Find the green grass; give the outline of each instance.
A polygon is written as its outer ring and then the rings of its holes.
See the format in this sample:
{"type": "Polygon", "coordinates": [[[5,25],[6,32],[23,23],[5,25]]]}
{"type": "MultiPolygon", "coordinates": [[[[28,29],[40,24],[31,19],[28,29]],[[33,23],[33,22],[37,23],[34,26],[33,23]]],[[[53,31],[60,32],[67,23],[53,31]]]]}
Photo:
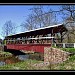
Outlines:
{"type": "Polygon", "coordinates": [[[0,54],[11,55],[13,55],[9,52],[0,51],[0,54]]]}
{"type": "Polygon", "coordinates": [[[61,49],[68,52],[75,52],[75,48],[59,48],[61,49]]]}
{"type": "Polygon", "coordinates": [[[0,51],[0,59],[5,58],[12,57],[12,54],[9,52],[0,51]]]}
{"type": "MultiPolygon", "coordinates": [[[[0,70],[50,70],[50,65],[48,66],[44,66],[44,65],[39,67],[35,67],[32,65],[36,64],[43,63],[43,61],[40,61],[28,59],[27,60],[16,63],[10,64],[4,66],[0,66],[0,70]]],[[[66,61],[60,64],[51,65],[51,70],[75,70],[75,55],[74,55],[70,57],[69,60],[66,61]]]]}
{"type": "Polygon", "coordinates": [[[75,55],[74,55],[70,57],[69,60],[66,61],[60,64],[57,64],[52,66],[52,70],[75,70],[75,55]]]}
{"type": "Polygon", "coordinates": [[[56,48],[63,50],[64,51],[71,52],[75,52],[75,48],[61,48],[53,46],[51,47],[56,48]]]}
{"type": "MultiPolygon", "coordinates": [[[[38,67],[32,65],[36,64],[43,63],[43,61],[34,60],[28,59],[27,60],[18,62],[19,63],[7,64],[9,65],[0,66],[0,70],[50,70],[50,65],[48,66],[43,66],[45,65],[38,67]]],[[[75,70],[75,55],[73,55],[68,58],[70,59],[64,62],[59,64],[51,65],[51,70],[75,70]]],[[[59,48],[61,49],[68,52],[75,52],[75,49],[73,48],[59,48]]]]}
{"type": "Polygon", "coordinates": [[[32,70],[36,69],[32,66],[33,64],[43,62],[41,61],[40,61],[28,59],[29,60],[22,61],[17,63],[9,64],[4,66],[0,66],[0,70],[32,70]]]}
{"type": "MultiPolygon", "coordinates": [[[[10,64],[4,66],[0,66],[0,70],[50,70],[50,66],[44,66],[44,64],[42,68],[42,66],[38,67],[35,67],[32,65],[42,63],[44,61],[40,61],[28,59],[27,60],[16,63],[10,64]]],[[[51,70],[75,70],[75,55],[74,55],[70,57],[69,60],[66,61],[60,64],[51,65],[51,70]]]]}

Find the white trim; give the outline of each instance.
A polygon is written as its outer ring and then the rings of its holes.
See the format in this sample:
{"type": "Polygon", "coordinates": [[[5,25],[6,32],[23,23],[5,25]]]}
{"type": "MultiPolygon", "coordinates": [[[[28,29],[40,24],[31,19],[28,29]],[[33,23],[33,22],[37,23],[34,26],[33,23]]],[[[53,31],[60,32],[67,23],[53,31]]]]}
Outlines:
{"type": "Polygon", "coordinates": [[[39,37],[39,39],[51,39],[55,37],[53,37],[39,37]]]}
{"type": "Polygon", "coordinates": [[[39,37],[37,38],[28,38],[29,40],[32,39],[36,39],[34,40],[41,39],[51,39],[55,37],[39,37]]]}

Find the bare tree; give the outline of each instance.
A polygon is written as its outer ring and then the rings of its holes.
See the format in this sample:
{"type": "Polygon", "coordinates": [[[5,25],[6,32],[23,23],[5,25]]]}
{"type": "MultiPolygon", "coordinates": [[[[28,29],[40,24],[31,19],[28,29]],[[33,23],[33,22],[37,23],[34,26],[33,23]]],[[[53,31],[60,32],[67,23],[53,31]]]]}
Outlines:
{"type": "Polygon", "coordinates": [[[27,19],[26,21],[21,24],[22,28],[22,31],[28,30],[32,30],[36,28],[36,26],[34,22],[34,19],[32,14],[30,14],[27,19]]]}
{"type": "Polygon", "coordinates": [[[3,37],[10,35],[14,33],[15,33],[15,29],[14,31],[15,27],[15,24],[11,22],[11,20],[7,21],[6,21],[2,28],[2,33],[3,37]]]}
{"type": "Polygon", "coordinates": [[[47,10],[49,11],[44,11],[43,6],[41,5],[37,6],[34,6],[32,9],[34,17],[32,18],[35,18],[35,22],[40,28],[43,27],[51,25],[55,23],[54,20],[55,22],[55,14],[53,10],[52,12],[52,9],[47,10]]]}
{"type": "Polygon", "coordinates": [[[27,22],[24,22],[20,25],[22,25],[22,31],[24,29],[25,32],[25,28],[27,30],[30,30],[43,27],[48,26],[54,24],[55,24],[56,20],[55,22],[55,15],[51,9],[47,12],[48,11],[44,11],[43,6],[39,5],[34,6],[32,9],[29,10],[32,10],[32,14],[29,15],[26,21],[27,22]]]}
{"type": "Polygon", "coordinates": [[[35,23],[39,25],[40,29],[42,26],[42,20],[43,8],[40,4],[39,6],[34,6],[32,9],[35,20],[35,23]],[[39,15],[40,15],[40,16],[39,17],[39,15]]]}
{"type": "Polygon", "coordinates": [[[75,5],[62,5],[62,12],[64,16],[63,17],[65,25],[68,30],[67,34],[66,35],[67,41],[68,43],[73,42],[75,42],[74,37],[75,39],[75,5]]]}

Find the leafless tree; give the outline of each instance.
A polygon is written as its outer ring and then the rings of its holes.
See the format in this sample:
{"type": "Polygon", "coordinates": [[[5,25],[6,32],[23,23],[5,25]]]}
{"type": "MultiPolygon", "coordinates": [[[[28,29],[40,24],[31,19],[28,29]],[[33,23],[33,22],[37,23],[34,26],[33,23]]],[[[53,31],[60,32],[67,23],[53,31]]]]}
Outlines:
{"type": "Polygon", "coordinates": [[[53,10],[52,12],[52,9],[47,10],[49,11],[44,11],[43,6],[41,5],[37,6],[34,6],[32,10],[33,12],[34,17],[32,18],[35,18],[35,22],[38,26],[39,25],[40,28],[43,27],[51,25],[54,23],[55,23],[55,16],[56,16],[54,12],[53,10]]]}
{"type": "Polygon", "coordinates": [[[75,39],[75,5],[62,5],[62,9],[61,9],[64,16],[63,17],[65,25],[68,30],[67,34],[66,35],[67,41],[68,43],[73,42],[75,42],[74,37],[75,39]]]}
{"type": "Polygon", "coordinates": [[[35,22],[35,18],[33,18],[33,14],[30,14],[26,20],[26,21],[21,24],[22,31],[31,30],[38,28],[37,27],[35,22]]]}
{"type": "Polygon", "coordinates": [[[24,32],[25,30],[25,29],[30,30],[43,27],[48,26],[54,24],[56,24],[55,21],[56,23],[55,19],[55,15],[51,9],[47,12],[46,10],[45,12],[42,5],[37,5],[35,6],[31,9],[30,9],[32,12],[33,13],[29,15],[25,23],[24,21],[22,24],[22,30],[24,27],[24,32]]]}
{"type": "Polygon", "coordinates": [[[6,21],[2,28],[2,36],[4,37],[12,34],[15,33],[15,29],[14,31],[15,27],[15,24],[11,22],[13,21],[10,20],[8,21],[6,21]]]}

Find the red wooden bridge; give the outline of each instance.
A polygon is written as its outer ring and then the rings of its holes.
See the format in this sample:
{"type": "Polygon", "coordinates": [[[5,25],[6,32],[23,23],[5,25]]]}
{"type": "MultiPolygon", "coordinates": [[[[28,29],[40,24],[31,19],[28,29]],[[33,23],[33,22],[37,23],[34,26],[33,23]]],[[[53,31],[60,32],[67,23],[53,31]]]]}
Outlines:
{"type": "Polygon", "coordinates": [[[51,42],[52,44],[55,39],[55,41],[60,40],[62,43],[63,37],[65,34],[66,31],[67,33],[67,30],[63,24],[57,24],[59,25],[55,25],[46,27],[33,30],[28,31],[24,33],[17,34],[5,37],[6,45],[7,49],[20,50],[22,50],[31,51],[44,53],[44,47],[50,47],[51,46],[51,42]],[[50,37],[55,37],[56,32],[57,33],[59,33],[61,38],[60,39],[48,38],[50,37]],[[36,40],[37,42],[35,45],[36,40]],[[50,34],[50,36],[47,35],[50,34]],[[38,36],[39,39],[37,39],[38,36]],[[45,37],[47,37],[47,38],[43,38],[45,37]],[[40,38],[41,36],[42,38],[40,38]],[[41,44],[40,42],[41,40],[41,44]]]}
{"type": "Polygon", "coordinates": [[[17,45],[11,44],[13,45],[9,44],[11,45],[7,45],[7,49],[20,50],[24,50],[28,51],[39,52],[44,53],[44,47],[50,47],[52,45],[50,44],[27,44],[29,45],[16,44],[17,45]]]}

